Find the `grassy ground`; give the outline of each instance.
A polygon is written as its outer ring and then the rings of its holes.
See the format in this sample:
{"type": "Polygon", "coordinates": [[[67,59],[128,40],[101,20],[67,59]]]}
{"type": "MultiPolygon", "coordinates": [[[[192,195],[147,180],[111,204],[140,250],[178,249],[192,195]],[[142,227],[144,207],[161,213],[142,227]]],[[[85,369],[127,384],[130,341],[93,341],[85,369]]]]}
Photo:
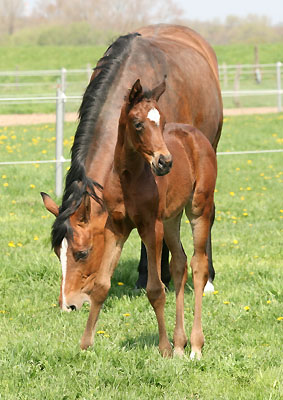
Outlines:
{"type": "MultiPolygon", "coordinates": [[[[189,362],[189,348],[184,359],[162,359],[157,350],[158,340],[155,316],[144,293],[134,293],[133,288],[136,278],[139,253],[139,239],[135,233],[130,237],[112,281],[112,289],[101,314],[93,348],[82,353],[79,348],[79,342],[88,315],[88,306],[76,313],[62,313],[57,306],[61,273],[58,261],[50,248],[50,230],[53,219],[44,209],[38,192],[45,191],[54,196],[54,167],[50,165],[2,166],[0,175],[1,227],[0,240],[2,253],[0,263],[0,398],[5,400],[24,399],[195,399],[208,400],[221,399],[254,400],[279,399],[283,398],[282,337],[282,267],[282,224],[283,210],[281,193],[283,180],[282,153],[267,154],[218,156],[217,211],[213,235],[214,260],[216,272],[215,293],[203,298],[203,324],[206,340],[202,361],[189,362]]],[[[282,124],[283,114],[262,116],[226,118],[219,151],[225,151],[282,148],[283,138],[282,124]]],[[[51,159],[54,155],[54,125],[0,128],[0,152],[2,160],[51,159]]],[[[191,279],[188,279],[185,297],[185,319],[188,336],[192,325],[193,297],[191,279]]],[[[166,319],[170,338],[172,338],[175,312],[174,293],[171,289],[167,296],[166,319]]],[[[192,250],[189,226],[184,217],[182,224],[183,243],[189,258],[192,250]]],[[[76,124],[65,124],[65,155],[67,158],[76,124]]]]}

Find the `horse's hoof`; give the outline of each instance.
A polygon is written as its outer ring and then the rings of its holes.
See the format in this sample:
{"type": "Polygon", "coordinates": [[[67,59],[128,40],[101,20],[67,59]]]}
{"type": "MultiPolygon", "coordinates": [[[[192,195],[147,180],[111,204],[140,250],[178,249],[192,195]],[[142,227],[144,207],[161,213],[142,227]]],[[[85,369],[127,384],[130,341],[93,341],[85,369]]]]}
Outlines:
{"type": "Polygon", "coordinates": [[[167,348],[163,349],[160,349],[160,352],[163,358],[171,358],[173,357],[173,353],[172,348],[167,348]]]}
{"type": "Polygon", "coordinates": [[[198,361],[200,360],[202,356],[201,351],[191,351],[190,358],[193,362],[193,360],[198,360],[198,361]]]}
{"type": "Polygon", "coordinates": [[[82,338],[80,346],[81,350],[86,350],[93,345],[93,342],[87,339],[82,338]]]}
{"type": "Polygon", "coordinates": [[[180,358],[182,358],[184,355],[184,348],[178,347],[174,349],[174,356],[176,356],[180,358]]]}
{"type": "Polygon", "coordinates": [[[208,280],[206,284],[204,289],[204,293],[210,293],[214,292],[214,287],[213,283],[208,280]]]}

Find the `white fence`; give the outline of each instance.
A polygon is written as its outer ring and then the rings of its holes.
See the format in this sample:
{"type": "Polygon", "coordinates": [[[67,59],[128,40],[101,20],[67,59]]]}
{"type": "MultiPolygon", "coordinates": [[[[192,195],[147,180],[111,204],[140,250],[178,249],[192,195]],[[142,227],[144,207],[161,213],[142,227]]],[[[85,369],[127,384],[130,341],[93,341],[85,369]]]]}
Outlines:
{"type": "MultiPolygon", "coordinates": [[[[63,154],[64,121],[65,105],[66,101],[79,101],[83,97],[80,95],[72,95],[66,94],[68,83],[67,77],[71,74],[85,74],[85,86],[90,78],[92,71],[89,66],[87,69],[67,71],[64,67],[60,70],[34,71],[0,72],[0,77],[17,81],[13,82],[0,83],[0,87],[7,89],[16,88],[26,88],[29,86],[36,87],[34,82],[20,82],[19,77],[42,77],[51,76],[57,78],[56,84],[53,82],[51,86],[55,84],[57,88],[56,95],[35,95],[7,97],[3,96],[0,97],[0,103],[9,104],[24,104],[33,102],[40,103],[56,103],[56,159],[43,161],[0,162],[0,165],[12,165],[42,163],[56,163],[55,190],[56,196],[61,196],[63,189],[63,163],[71,161],[64,159],[63,154]]],[[[275,64],[231,66],[222,65],[219,68],[220,79],[223,87],[227,87],[230,81],[234,82],[234,86],[233,90],[222,90],[222,97],[237,99],[247,96],[264,96],[273,95],[277,96],[277,108],[278,112],[282,112],[282,102],[281,98],[283,93],[281,86],[282,62],[278,62],[275,64]],[[264,75],[271,75],[276,87],[267,89],[261,89],[240,90],[240,82],[241,74],[244,76],[253,76],[257,85],[261,84],[264,75]]],[[[218,153],[218,155],[247,154],[255,154],[265,152],[282,152],[283,150],[270,150],[254,151],[250,151],[227,153],[218,153]]]]}

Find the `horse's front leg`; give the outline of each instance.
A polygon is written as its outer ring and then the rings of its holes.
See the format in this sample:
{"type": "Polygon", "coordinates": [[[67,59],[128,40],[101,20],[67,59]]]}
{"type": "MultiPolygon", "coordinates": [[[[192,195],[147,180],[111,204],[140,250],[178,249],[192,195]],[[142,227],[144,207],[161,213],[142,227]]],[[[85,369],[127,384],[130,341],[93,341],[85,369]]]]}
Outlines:
{"type": "Polygon", "coordinates": [[[86,289],[90,295],[91,303],[89,315],[85,330],[81,340],[81,348],[86,349],[93,344],[95,329],[99,314],[102,306],[108,294],[111,284],[111,278],[119,260],[123,246],[129,234],[130,233],[125,234],[125,230],[120,232],[114,229],[110,221],[107,221],[104,234],[105,238],[105,244],[104,251],[100,267],[97,273],[96,273],[91,276],[86,289]]]}
{"type": "Polygon", "coordinates": [[[146,247],[148,259],[148,278],[146,290],[148,298],[155,312],[158,324],[159,336],[159,349],[163,357],[168,357],[172,356],[172,348],[167,335],[164,314],[164,309],[166,298],[164,285],[161,280],[161,255],[163,240],[163,225],[162,221],[156,221],[154,226],[147,225],[142,231],[138,230],[146,247]]]}

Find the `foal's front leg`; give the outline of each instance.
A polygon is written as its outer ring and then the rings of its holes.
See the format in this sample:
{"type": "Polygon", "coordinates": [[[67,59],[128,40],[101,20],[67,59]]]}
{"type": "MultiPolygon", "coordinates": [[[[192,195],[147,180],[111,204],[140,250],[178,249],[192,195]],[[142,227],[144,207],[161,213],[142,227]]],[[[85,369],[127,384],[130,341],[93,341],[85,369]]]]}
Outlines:
{"type": "Polygon", "coordinates": [[[166,298],[164,285],[161,280],[161,255],[163,239],[163,225],[162,221],[156,221],[154,226],[148,225],[141,233],[140,229],[139,232],[147,250],[148,260],[148,278],[146,290],[148,298],[155,312],[158,324],[159,336],[159,349],[163,357],[168,357],[172,356],[172,348],[167,335],[164,314],[164,309],[166,298]]]}
{"type": "Polygon", "coordinates": [[[114,231],[109,220],[107,221],[105,229],[105,246],[100,268],[97,273],[90,277],[89,287],[91,287],[90,291],[91,305],[87,324],[81,340],[81,348],[85,349],[93,345],[95,328],[101,308],[108,294],[111,284],[111,277],[118,263],[124,243],[127,239],[129,233],[125,234],[117,234],[117,231],[114,231]]]}

